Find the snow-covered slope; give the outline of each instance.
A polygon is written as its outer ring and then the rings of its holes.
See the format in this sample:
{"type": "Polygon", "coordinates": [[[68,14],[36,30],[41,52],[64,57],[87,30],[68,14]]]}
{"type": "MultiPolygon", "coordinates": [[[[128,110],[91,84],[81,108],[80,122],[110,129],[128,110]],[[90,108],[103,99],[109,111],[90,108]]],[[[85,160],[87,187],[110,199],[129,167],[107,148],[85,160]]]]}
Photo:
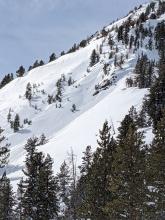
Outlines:
{"type": "MultiPolygon", "coordinates": [[[[114,126],[114,132],[117,132],[117,128],[119,124],[132,105],[139,109],[141,105],[143,97],[149,91],[146,89],[139,89],[135,87],[129,88],[126,87],[126,78],[132,75],[138,56],[142,51],[153,59],[158,59],[158,54],[156,50],[148,51],[145,47],[141,48],[134,53],[134,48],[130,49],[116,39],[116,33],[113,27],[119,26],[130,17],[135,20],[141,12],[145,11],[147,5],[144,5],[143,7],[124,18],[111,25],[106,27],[106,30],[111,30],[108,36],[102,37],[99,33],[93,37],[85,48],[81,48],[75,52],[63,56],[52,62],[40,67],[34,69],[29,72],[23,77],[17,78],[0,90],[0,115],[1,127],[5,129],[4,133],[11,145],[11,149],[10,162],[8,168],[8,172],[9,176],[13,181],[18,179],[22,175],[21,168],[23,164],[25,153],[24,146],[28,138],[34,136],[38,136],[44,133],[48,139],[48,143],[38,148],[40,150],[50,154],[53,158],[55,171],[58,171],[60,165],[67,157],[67,153],[72,148],[77,156],[77,160],[79,163],[82,152],[87,145],[92,145],[95,149],[98,130],[106,119],[114,126]],[[18,132],[14,133],[7,120],[8,109],[12,109],[11,114],[13,119],[18,112],[22,125],[24,119],[27,118],[32,121],[32,125],[26,125],[18,132]],[[122,53],[125,61],[121,68],[114,66],[114,57],[109,59],[110,52],[115,51],[110,49],[107,41],[110,33],[119,50],[115,53],[119,57],[122,53]],[[62,97],[61,108],[59,108],[60,103],[53,103],[49,105],[47,101],[49,95],[55,95],[57,90],[56,83],[65,74],[65,81],[62,82],[62,97]],[[102,53],[100,56],[100,62],[89,68],[90,58],[93,49],[99,50],[102,44],[102,53]],[[34,85],[33,91],[33,95],[31,103],[24,96],[28,82],[34,85]],[[96,84],[102,87],[108,80],[113,84],[105,89],[100,89],[98,94],[94,96],[96,84]],[[103,68],[105,63],[109,64],[108,74],[104,75],[103,68]],[[68,86],[67,82],[70,76],[75,81],[72,85],[68,86]],[[74,103],[77,110],[74,112],[70,111],[74,103]]],[[[164,18],[163,16],[157,20],[147,20],[145,25],[153,27],[164,18]]],[[[130,33],[134,33],[133,28],[130,33]]]]}

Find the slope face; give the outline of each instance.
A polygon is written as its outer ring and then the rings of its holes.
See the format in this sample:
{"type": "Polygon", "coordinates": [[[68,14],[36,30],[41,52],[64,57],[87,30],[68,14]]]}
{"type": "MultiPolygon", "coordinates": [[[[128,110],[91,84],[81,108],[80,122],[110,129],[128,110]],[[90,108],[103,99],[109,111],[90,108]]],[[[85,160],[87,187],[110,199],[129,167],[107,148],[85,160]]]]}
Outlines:
{"type": "MultiPolygon", "coordinates": [[[[67,54],[48,64],[34,69],[29,72],[23,77],[17,78],[0,90],[0,115],[1,125],[5,130],[5,135],[11,145],[11,154],[8,169],[9,176],[13,181],[18,179],[22,175],[21,168],[23,164],[25,154],[24,147],[26,140],[34,135],[37,136],[44,133],[48,139],[48,143],[38,148],[54,158],[55,171],[58,171],[60,165],[67,156],[67,152],[72,148],[77,156],[78,163],[81,157],[81,153],[87,144],[96,147],[96,138],[99,128],[106,119],[112,124],[113,130],[116,134],[118,125],[133,104],[138,110],[141,106],[143,97],[148,91],[148,89],[138,89],[137,87],[129,88],[126,87],[126,78],[134,75],[133,73],[137,59],[139,54],[146,53],[149,58],[158,60],[158,53],[155,48],[151,51],[146,48],[149,38],[144,38],[143,46],[136,50],[130,48],[120,41],[117,40],[117,34],[116,30],[121,24],[129,19],[134,20],[138,19],[140,14],[146,10],[147,5],[145,5],[129,14],[128,16],[105,28],[107,33],[104,37],[102,33],[97,33],[90,41],[86,47],[80,49],[73,53],[67,54]],[[11,121],[18,112],[23,125],[23,120],[27,118],[32,121],[31,125],[25,124],[18,132],[14,133],[7,121],[7,115],[11,108],[11,121]],[[54,97],[57,93],[57,83],[61,78],[62,98],[62,102],[54,101],[48,105],[48,95],[54,97]],[[89,67],[90,59],[93,49],[100,54],[100,61],[91,67],[89,67]],[[25,98],[26,87],[29,82],[32,86],[32,98],[30,102],[25,98]],[[122,64],[115,66],[115,60],[116,58],[125,60],[122,64]],[[114,44],[111,48],[109,43],[110,35],[114,44]],[[76,106],[76,111],[71,111],[74,103],[76,106]],[[68,85],[68,79],[72,79],[71,85],[68,85]],[[108,68],[104,69],[105,65],[108,68]]],[[[148,19],[144,24],[145,27],[152,27],[152,32],[159,21],[165,20],[163,14],[158,20],[148,19]]],[[[135,28],[131,28],[129,32],[129,36],[135,36],[135,28]]]]}

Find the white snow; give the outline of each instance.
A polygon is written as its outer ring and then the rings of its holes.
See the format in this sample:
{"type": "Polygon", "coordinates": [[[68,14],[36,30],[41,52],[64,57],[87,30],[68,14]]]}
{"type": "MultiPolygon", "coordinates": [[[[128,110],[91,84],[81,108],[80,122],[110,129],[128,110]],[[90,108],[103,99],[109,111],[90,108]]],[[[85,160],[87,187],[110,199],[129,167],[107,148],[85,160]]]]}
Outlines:
{"type": "MultiPolygon", "coordinates": [[[[1,127],[5,129],[5,135],[11,145],[11,150],[10,161],[8,171],[8,175],[15,184],[22,175],[21,169],[25,156],[24,146],[27,139],[35,135],[40,135],[44,132],[49,141],[47,144],[39,147],[39,150],[49,153],[54,160],[54,170],[57,172],[61,163],[67,158],[67,154],[72,148],[77,157],[77,163],[79,163],[84,149],[87,145],[91,145],[95,149],[97,145],[96,141],[99,130],[106,119],[114,126],[116,132],[121,121],[132,105],[139,109],[141,105],[144,95],[148,93],[148,89],[126,88],[125,79],[132,75],[135,64],[139,53],[141,53],[141,49],[134,54],[123,45],[115,40],[116,34],[112,31],[114,39],[119,48],[118,56],[125,55],[129,51],[129,59],[125,63],[121,69],[114,67],[113,63],[114,59],[109,60],[107,52],[111,52],[107,44],[107,38],[93,39],[88,46],[70,54],[65,55],[50,63],[27,72],[26,76],[16,79],[0,90],[0,115],[1,127]],[[70,86],[64,85],[63,94],[62,108],[57,108],[55,103],[48,105],[47,100],[47,95],[51,94],[55,95],[56,91],[56,83],[63,73],[67,79],[71,76],[76,82],[70,86]],[[7,115],[10,108],[13,109],[12,120],[17,112],[20,116],[22,124],[24,119],[27,118],[32,121],[32,125],[27,125],[15,134],[7,121],[7,115]],[[99,50],[100,44],[103,44],[105,53],[101,57],[101,62],[90,68],[90,72],[86,72],[89,65],[89,59],[93,49],[99,50]],[[111,79],[114,73],[117,77],[116,81],[109,89],[101,91],[98,95],[93,96],[95,89],[95,85],[100,84],[106,79],[111,79]],[[26,88],[28,82],[38,85],[37,89],[34,89],[35,94],[32,101],[32,107],[24,96],[26,88]],[[110,71],[108,76],[103,76],[103,64],[107,62],[110,64],[110,71]],[[77,110],[75,113],[71,112],[72,104],[76,104],[77,110]],[[40,91],[44,89],[45,95],[40,91]],[[37,105],[37,111],[33,106],[37,105]],[[19,170],[17,166],[21,166],[19,170]]],[[[152,131],[149,129],[146,139],[149,143],[152,131]]],[[[144,10],[145,5],[138,12],[133,14],[132,17],[137,16],[140,12],[144,10]]],[[[153,59],[157,59],[157,51],[152,52],[153,59]]],[[[113,25],[120,25],[123,21],[123,19],[113,25]]],[[[154,21],[150,21],[150,25],[155,25],[154,21]]],[[[106,28],[111,30],[112,25],[106,28]]],[[[147,54],[149,52],[143,48],[147,54]]]]}

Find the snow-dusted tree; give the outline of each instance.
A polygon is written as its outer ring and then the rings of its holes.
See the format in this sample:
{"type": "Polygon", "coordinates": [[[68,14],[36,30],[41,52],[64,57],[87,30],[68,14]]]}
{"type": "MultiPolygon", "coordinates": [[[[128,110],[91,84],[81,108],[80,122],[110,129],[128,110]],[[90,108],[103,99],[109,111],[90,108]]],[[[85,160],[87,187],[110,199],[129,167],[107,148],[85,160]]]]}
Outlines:
{"type": "Polygon", "coordinates": [[[81,175],[83,176],[87,174],[92,162],[92,155],[91,146],[87,146],[85,152],[82,153],[84,154],[82,158],[82,162],[80,166],[78,167],[80,170],[81,175]]]}
{"type": "Polygon", "coordinates": [[[47,143],[48,141],[44,133],[40,136],[40,138],[39,145],[43,145],[47,143]]]}
{"type": "Polygon", "coordinates": [[[90,59],[90,67],[94,66],[95,64],[99,62],[99,55],[96,51],[95,48],[92,52],[90,59]]]}
{"type": "Polygon", "coordinates": [[[32,87],[30,83],[31,82],[29,82],[26,87],[26,91],[25,94],[26,100],[27,98],[30,102],[32,98],[32,87]]]}
{"type": "Polygon", "coordinates": [[[66,218],[67,216],[67,211],[69,207],[70,191],[70,186],[71,180],[69,167],[65,161],[61,164],[60,171],[57,176],[58,177],[59,191],[59,196],[61,205],[60,210],[60,215],[66,218]]]}
{"type": "Polygon", "coordinates": [[[7,121],[10,122],[11,118],[11,110],[10,108],[7,116],[7,121]]]}
{"type": "Polygon", "coordinates": [[[74,112],[78,109],[76,109],[76,105],[74,104],[73,104],[71,110],[73,112],[74,112]]]}
{"type": "Polygon", "coordinates": [[[5,168],[3,167],[7,164],[9,156],[9,148],[8,150],[9,144],[5,143],[7,144],[3,144],[3,141],[5,141],[5,136],[2,135],[2,134],[4,130],[1,128],[0,129],[0,168],[5,168]]]}
{"type": "Polygon", "coordinates": [[[14,215],[14,210],[15,200],[13,191],[11,186],[10,181],[7,177],[5,172],[0,180],[0,219],[3,220],[12,220],[16,219],[14,215]]]}
{"type": "Polygon", "coordinates": [[[15,132],[19,131],[20,127],[20,118],[18,114],[16,114],[13,124],[13,126],[14,132],[15,132]]]}
{"type": "Polygon", "coordinates": [[[21,65],[17,71],[16,70],[17,76],[18,77],[23,77],[25,73],[25,68],[22,66],[21,65]]]}
{"type": "Polygon", "coordinates": [[[53,175],[52,167],[53,161],[49,155],[45,158],[42,152],[38,152],[36,147],[40,145],[40,140],[36,137],[28,139],[26,146],[25,144],[25,149],[27,153],[25,161],[25,168],[23,171],[26,178],[21,183],[21,188],[23,196],[21,196],[21,206],[18,207],[21,209],[21,213],[24,219],[32,219],[36,220],[51,219],[56,218],[58,210],[57,189],[57,179],[53,175]]]}

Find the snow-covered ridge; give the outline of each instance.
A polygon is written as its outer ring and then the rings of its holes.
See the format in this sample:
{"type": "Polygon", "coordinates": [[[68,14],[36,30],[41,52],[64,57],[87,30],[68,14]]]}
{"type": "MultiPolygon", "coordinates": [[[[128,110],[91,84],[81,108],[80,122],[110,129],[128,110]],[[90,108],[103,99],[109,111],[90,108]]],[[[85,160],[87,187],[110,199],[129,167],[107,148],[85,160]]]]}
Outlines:
{"type": "MultiPolygon", "coordinates": [[[[57,171],[60,165],[67,156],[67,152],[72,148],[77,156],[77,161],[80,161],[82,151],[88,145],[92,145],[95,149],[97,134],[100,127],[106,119],[113,124],[115,132],[119,124],[132,105],[139,109],[141,105],[143,97],[148,91],[147,89],[129,88],[126,87],[126,79],[132,75],[138,55],[142,52],[146,53],[151,59],[158,59],[158,53],[156,50],[148,51],[145,47],[141,48],[134,53],[134,48],[130,49],[122,43],[117,41],[117,35],[113,27],[119,26],[131,16],[132,20],[137,19],[140,14],[146,10],[147,3],[139,9],[133,12],[126,17],[105,28],[105,30],[113,30],[106,36],[101,38],[101,35],[95,36],[85,48],[82,48],[73,53],[68,54],[61,57],[56,60],[45,65],[34,69],[29,72],[23,77],[17,78],[0,90],[0,115],[1,127],[5,129],[5,135],[11,145],[11,151],[9,167],[8,171],[9,175],[13,180],[17,180],[22,174],[20,169],[23,164],[25,154],[24,145],[29,137],[38,136],[44,133],[48,139],[48,143],[40,147],[39,150],[49,153],[54,159],[54,163],[55,171],[57,171]],[[25,124],[19,132],[14,133],[7,120],[7,115],[11,108],[11,119],[13,119],[18,112],[22,125],[24,119],[27,118],[32,121],[31,125],[25,124]],[[65,77],[62,86],[62,103],[56,102],[48,105],[48,95],[55,95],[57,91],[56,83],[61,77],[65,77]],[[89,67],[90,59],[93,49],[100,53],[100,45],[102,51],[100,57],[100,61],[92,67],[89,67]],[[110,58],[109,56],[112,51],[119,57],[122,55],[124,59],[124,63],[121,68],[114,66],[114,56],[110,58]],[[33,94],[31,104],[25,97],[26,86],[29,82],[33,87],[33,94]],[[117,52],[108,45],[109,34],[111,35],[115,44],[118,48],[117,52]],[[106,63],[109,67],[108,74],[104,74],[103,68],[106,63]],[[68,80],[71,77],[74,81],[73,85],[68,86],[68,80]],[[73,103],[76,105],[76,112],[71,111],[73,103]],[[101,88],[96,96],[96,87],[101,88]],[[105,82],[110,82],[105,89],[105,82]]],[[[163,14],[159,19],[155,20],[150,19],[146,21],[145,26],[155,27],[157,23],[165,19],[163,14]]],[[[134,34],[133,28],[130,33],[134,34]]]]}

